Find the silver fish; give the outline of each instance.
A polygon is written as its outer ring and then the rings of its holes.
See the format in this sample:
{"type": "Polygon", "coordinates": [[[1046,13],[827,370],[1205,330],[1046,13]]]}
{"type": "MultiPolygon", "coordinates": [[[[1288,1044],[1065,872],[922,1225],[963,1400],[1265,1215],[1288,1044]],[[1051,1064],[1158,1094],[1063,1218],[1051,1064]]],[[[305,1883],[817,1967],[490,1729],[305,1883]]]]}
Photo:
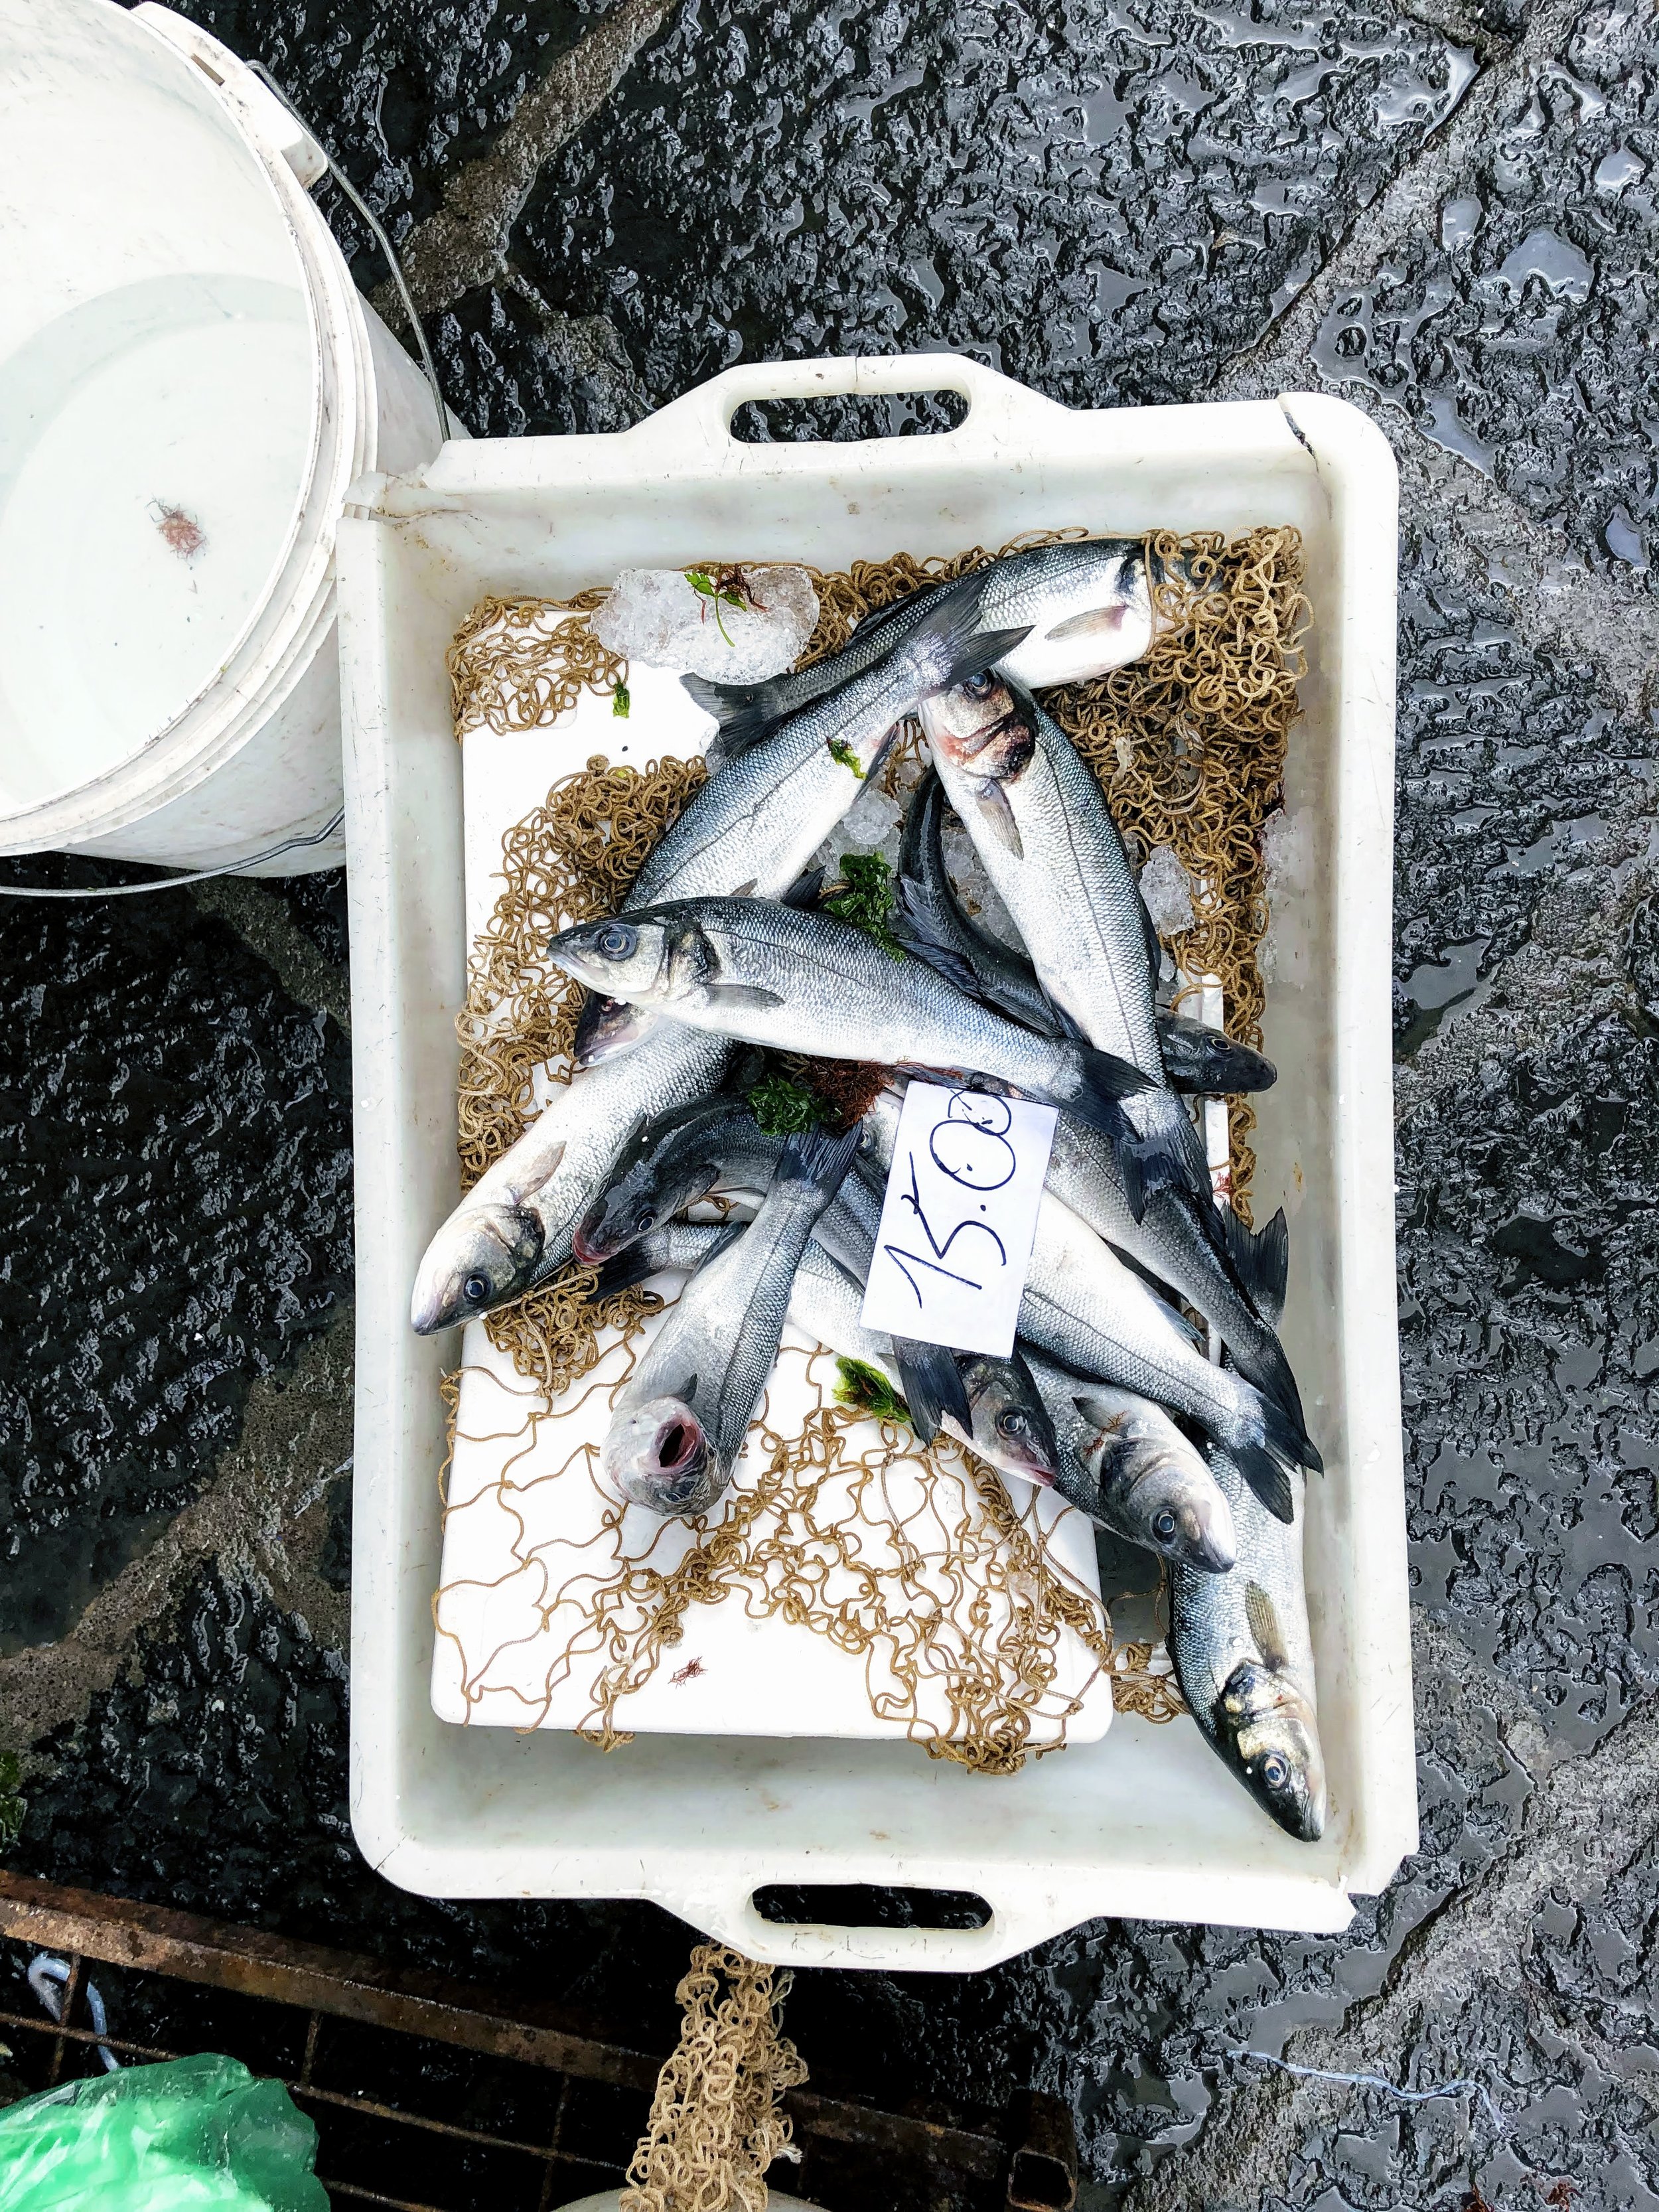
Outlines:
{"type": "Polygon", "coordinates": [[[1045,1488],[1055,1484],[1060,1462],[1060,1448],[1051,1417],[1025,1358],[1017,1351],[1007,1358],[977,1353],[957,1353],[956,1362],[972,1417],[964,1441],[977,1455],[1001,1471],[1045,1488]]]}
{"type": "Polygon", "coordinates": [[[1054,1486],[1067,1501],[1131,1541],[1207,1576],[1226,1571],[1235,1557],[1234,1519],[1227,1499],[1197,1449],[1159,1407],[1134,1394],[1080,1380],[1030,1351],[1026,1360],[1054,1425],[1060,1451],[1054,1486]]]}
{"type": "Polygon", "coordinates": [[[1062,731],[1019,689],[988,672],[922,702],[922,718],[940,780],[1018,931],[1045,992],[1082,1037],[1145,1071],[1152,1086],[1126,1109],[1120,1146],[1135,1210],[1154,1188],[1174,1188],[1207,1208],[1212,1188],[1203,1150],[1188,1111],[1167,1085],[1157,1026],[1154,990],[1159,951],[1126,852],[1097,782],[1062,731]]]}
{"type": "Polygon", "coordinates": [[[775,1048],[842,1059],[978,1071],[1112,1130],[1121,1125],[1118,1101],[1146,1080],[1123,1062],[1073,1042],[1038,1038],[957,991],[923,963],[886,951],[865,933],[824,913],[806,914],[757,898],[689,899],[567,929],[550,941],[549,957],[592,988],[613,997],[654,1006],[681,1022],[775,1048]]]}
{"type": "Polygon", "coordinates": [[[731,1048],[703,1032],[665,1022],[636,1053],[580,1074],[550,1102],[523,1136],[480,1179],[434,1237],[421,1262],[411,1296],[411,1325],[424,1335],[476,1317],[516,1298],[557,1271],[572,1255],[572,1232],[647,1114],[699,1098],[720,1083],[731,1048]]]}
{"type": "Polygon", "coordinates": [[[572,1242],[576,1258],[589,1265],[605,1261],[690,1206],[717,1190],[768,1188],[784,1140],[762,1133],[744,1097],[706,1098],[654,1119],[636,1132],[618,1158],[609,1182],[574,1229],[572,1242]]]}
{"type": "MultiPolygon", "coordinates": [[[[1287,1243],[1282,1214],[1254,1235],[1228,1208],[1221,1229],[1236,1255],[1231,1270],[1224,1267],[1191,1207],[1176,1193],[1158,1193],[1137,1219],[1126,1192],[1119,1150],[1099,1133],[1062,1115],[1056,1124],[1047,1176],[1048,1199],[1040,1212],[1039,1237],[1028,1276],[1028,1298],[1037,1277],[1038,1251],[1047,1251],[1054,1281],[1063,1281],[1066,1236],[1076,1233],[1078,1216],[1096,1235],[1081,1242],[1083,1287],[1100,1278],[1109,1291],[1126,1276],[1134,1289],[1122,1293],[1140,1306],[1140,1328],[1168,1310],[1121,1267],[1113,1274],[1110,1252],[1100,1261],[1100,1238],[1165,1283],[1201,1312],[1234,1349],[1246,1378],[1273,1398],[1277,1445],[1310,1466],[1318,1456],[1308,1440],[1293,1379],[1274,1332],[1236,1285],[1240,1273],[1268,1296],[1282,1297],[1287,1243]]],[[[902,1105],[902,1095],[890,1085],[874,1099],[866,1117],[882,1168],[891,1162],[902,1105]]],[[[1273,1463],[1251,1455],[1253,1476],[1283,1503],[1282,1477],[1273,1463]]],[[[1146,1391],[1147,1386],[1121,1374],[1113,1378],[1146,1391]]],[[[1021,1332],[1034,1335],[1042,1323],[1028,1328],[1022,1307],[1021,1332]]],[[[1179,1346],[1190,1348],[1177,1322],[1179,1346]]]]}
{"type": "MultiPolygon", "coordinates": [[[[1059,1449],[1045,1404],[1023,1357],[1003,1360],[980,1355],[952,1354],[939,1347],[944,1358],[955,1361],[969,1416],[965,1422],[946,1410],[939,1425],[1000,1472],[1045,1487],[1054,1483],[1059,1449]]],[[[854,1173],[819,1221],[797,1269],[789,1302],[789,1317],[804,1333],[845,1358],[858,1360],[884,1374],[899,1396],[906,1396],[908,1373],[890,1336],[866,1328],[862,1321],[863,1284],[835,1258],[825,1243],[857,1253],[862,1232],[845,1205],[845,1194],[862,1180],[854,1173]]],[[[699,1267],[725,1232],[719,1226],[676,1225],[653,1231],[601,1273],[595,1299],[660,1270],[699,1267]]]]}
{"type": "Polygon", "coordinates": [[[884,754],[896,724],[931,692],[980,667],[1017,640],[1012,631],[986,632],[980,625],[980,584],[970,576],[940,596],[920,623],[882,659],[788,719],[706,782],[647,857],[629,895],[629,910],[672,900],[746,892],[775,898],[796,881],[818,847],[842,817],[884,754]]]}
{"type": "Polygon", "coordinates": [[[1298,1474],[1291,1475],[1293,1519],[1286,1525],[1263,1509],[1227,1453],[1212,1448],[1208,1464],[1232,1507],[1238,1553],[1231,1572],[1219,1576],[1195,1574],[1178,1565],[1172,1574],[1170,1650],[1183,1697],[1206,1739],[1264,1810],[1291,1836],[1310,1843],[1322,1836],[1328,1814],[1326,1778],[1316,1715],[1314,1666],[1304,1584],[1304,1484],[1298,1474]]]}
{"type": "MultiPolygon", "coordinates": [[[[944,855],[943,825],[947,802],[937,770],[930,769],[911,799],[906,818],[890,927],[901,943],[961,988],[1042,1034],[1067,1035],[1067,1027],[1024,955],[980,927],[963,910],[951,884],[944,855]]],[[[1204,1023],[1158,1008],[1154,1019],[1164,1065],[1171,1088],[1215,1097],[1266,1090],[1276,1081],[1276,1070],[1263,1056],[1204,1023]]]]}
{"type": "Polygon", "coordinates": [[[1204,1316],[1231,1349],[1244,1377],[1273,1398],[1299,1433],[1305,1436],[1304,1417],[1294,1377],[1273,1328],[1261,1317],[1259,1303],[1275,1285],[1281,1290],[1287,1258],[1287,1227],[1281,1210],[1261,1231],[1251,1231],[1231,1207],[1209,1207],[1214,1220],[1204,1218],[1182,1193],[1163,1190],[1145,1200],[1138,1218],[1126,1186],[1121,1151],[1097,1133],[1063,1117],[1057,1125],[1049,1159],[1046,1188],[1113,1247],[1149,1271],[1204,1316]]]}
{"type": "MultiPolygon", "coordinates": [[[[1029,635],[1001,657],[999,665],[1028,686],[1042,687],[1097,675],[1139,657],[1151,642],[1156,626],[1144,543],[1139,539],[1101,538],[1029,549],[1005,557],[975,573],[981,586],[980,622],[988,629],[1029,629],[1029,635]]],[[[709,750],[710,763],[734,757],[766,729],[875,664],[915,629],[950,586],[930,586],[864,619],[843,650],[803,670],[748,686],[719,684],[695,678],[684,678],[685,687],[721,726],[709,750]]]]}
{"type": "Polygon", "coordinates": [[[726,1489],[752,1418],[775,1363],[795,1273],[813,1226],[850,1164],[860,1141],[856,1129],[840,1138],[815,1132],[790,1139],[784,1147],[769,1190],[754,1220],[720,1244],[685,1288],[650,1340],[618,1401],[601,1451],[601,1462],[613,1485],[627,1499],[662,1515],[706,1513],[726,1489]]]}

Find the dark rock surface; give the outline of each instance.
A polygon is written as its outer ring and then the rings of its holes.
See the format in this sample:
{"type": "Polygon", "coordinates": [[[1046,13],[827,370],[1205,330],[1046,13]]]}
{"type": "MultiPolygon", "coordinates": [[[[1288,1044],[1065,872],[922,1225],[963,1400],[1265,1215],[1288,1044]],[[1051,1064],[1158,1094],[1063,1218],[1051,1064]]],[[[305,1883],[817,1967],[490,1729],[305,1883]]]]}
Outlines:
{"type": "Polygon", "coordinates": [[[1659,110],[1659,36],[1651,11],[1613,3],[1584,9],[1546,66],[1516,94],[1492,142],[1458,179],[1439,209],[1436,234],[1392,241],[1369,282],[1339,294],[1311,349],[1319,373],[1341,388],[1360,386],[1403,411],[1428,439],[1478,467],[1534,517],[1564,524],[1586,561],[1645,577],[1656,550],[1653,520],[1659,483],[1659,366],[1652,345],[1659,110]]]}
{"type": "Polygon", "coordinates": [[[343,1039],[325,1017],[294,1003],[246,945],[180,891],[100,904],[0,900],[4,1177],[0,1177],[0,1413],[6,1571],[0,1586],[0,1650],[61,1635],[94,1594],[193,1493],[239,1429],[249,1384],[288,1361],[297,1341],[325,1321],[351,1270],[349,1075],[343,1039]]]}
{"type": "MultiPolygon", "coordinates": [[[[426,304],[449,397],[477,432],[618,428],[733,360],[826,350],[960,346],[1072,402],[1194,398],[1322,383],[1369,409],[1395,441],[1405,479],[1395,945],[1401,1276],[1423,1846],[1340,1939],[1097,1923],[980,1978],[799,1976],[788,2016],[821,2087],[1002,2106],[1021,2080],[1063,2090],[1079,2115],[1088,2212],[1109,2206],[1626,2211],[1659,2204],[1659,1294],[1652,1164],[1659,1141],[1659,924],[1650,570],[1659,436],[1652,313],[1659,77],[1652,12],[1617,0],[1421,0],[1410,9],[1083,0],[1042,11],[893,0],[793,13],[751,0],[686,0],[516,208],[500,275],[426,304]],[[1374,2086],[1275,2071],[1275,2058],[1449,2094],[1404,2103],[1374,2086]]],[[[14,1864],[563,1996],[663,2045],[689,1932],[646,1907],[433,1905],[392,1890],[362,1866],[345,1824],[346,1443],[317,1408],[344,1403],[343,1337],[314,1338],[348,1279],[343,905],[337,877],[73,915],[0,910],[0,978],[9,1000],[5,1372],[41,1409],[3,1444],[19,1545],[0,1620],[36,1671],[0,1675],[0,1713],[46,1711],[14,1864]],[[155,1617],[80,1666],[77,1620],[148,1542],[173,1547],[155,1617]],[[251,1535],[210,1486],[240,1451],[281,1466],[251,1535]],[[179,1535],[198,1491],[233,1539],[179,1535]]],[[[406,245],[601,8],[480,0],[422,12],[374,0],[191,0],[190,13],[274,69],[406,245]]],[[[762,434],[809,435],[824,419],[783,410],[762,434]]],[[[888,410],[889,428],[935,426],[927,400],[888,410]]]]}

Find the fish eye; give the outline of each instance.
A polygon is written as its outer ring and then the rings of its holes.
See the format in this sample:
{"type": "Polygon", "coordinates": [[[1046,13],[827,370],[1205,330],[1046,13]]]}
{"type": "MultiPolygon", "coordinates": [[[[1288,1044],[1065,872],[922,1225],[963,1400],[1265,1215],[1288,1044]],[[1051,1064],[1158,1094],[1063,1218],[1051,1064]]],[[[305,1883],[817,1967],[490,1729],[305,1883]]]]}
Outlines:
{"type": "Polygon", "coordinates": [[[641,1208],[636,1218],[636,1230],[641,1233],[648,1231],[654,1226],[657,1218],[655,1211],[649,1207],[641,1208]]]}
{"type": "Polygon", "coordinates": [[[1172,1510],[1166,1507],[1161,1510],[1154,1516],[1152,1525],[1153,1533],[1162,1540],[1168,1541],[1175,1536],[1177,1528],[1176,1516],[1172,1510]]]}
{"type": "Polygon", "coordinates": [[[487,1278],[477,1273],[466,1277],[462,1285],[463,1297],[467,1303],[473,1305],[481,1304],[489,1293],[489,1285],[487,1278]]]}
{"type": "Polygon", "coordinates": [[[975,700],[981,700],[988,696],[994,687],[995,680],[990,671],[987,670],[965,679],[961,687],[967,696],[975,700]]]}
{"type": "Polygon", "coordinates": [[[1262,1779],[1269,1790],[1276,1791],[1283,1788],[1289,1779],[1289,1765],[1284,1757],[1277,1752],[1269,1752],[1263,1759],[1261,1766],[1262,1779]]]}
{"type": "Polygon", "coordinates": [[[1013,1437],[1024,1436],[1029,1426],[1025,1415],[1020,1409],[1011,1407],[1004,1410],[998,1415],[996,1425],[999,1432],[1006,1437],[1013,1437]]]}
{"type": "Polygon", "coordinates": [[[637,932],[629,925],[612,921],[598,932],[594,941],[597,951],[605,958],[620,959],[630,956],[637,945],[637,932]]]}

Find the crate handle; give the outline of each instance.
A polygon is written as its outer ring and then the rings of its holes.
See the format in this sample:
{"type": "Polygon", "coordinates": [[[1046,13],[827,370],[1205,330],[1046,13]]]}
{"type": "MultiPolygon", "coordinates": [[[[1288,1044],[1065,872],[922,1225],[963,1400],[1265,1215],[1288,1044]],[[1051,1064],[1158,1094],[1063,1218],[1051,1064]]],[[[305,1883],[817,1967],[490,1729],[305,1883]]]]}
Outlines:
{"type": "Polygon", "coordinates": [[[989,1968],[1060,1933],[1086,1915],[1061,1910],[1011,1910],[994,1902],[976,1876],[974,1887],[991,1905],[991,1918],[977,1929],[940,1929],[781,1922],[762,1916],[747,1890],[726,1905],[702,1893],[694,1898],[672,1899],[655,1890],[651,1893],[664,1907],[758,1961],[781,1966],[900,1972],[975,1972],[989,1968]]]}
{"type": "Polygon", "coordinates": [[[726,471],[736,465],[774,471],[793,454],[809,455],[820,441],[756,445],[734,439],[730,426],[738,410],[748,403],[834,396],[889,396],[951,390],[967,400],[968,414],[956,428],[903,445],[934,448],[980,443],[1067,411],[1029,388],[961,354],[938,353],[906,356],[860,356],[737,364],[661,409],[626,435],[669,445],[683,454],[688,436],[698,436],[726,471]]]}

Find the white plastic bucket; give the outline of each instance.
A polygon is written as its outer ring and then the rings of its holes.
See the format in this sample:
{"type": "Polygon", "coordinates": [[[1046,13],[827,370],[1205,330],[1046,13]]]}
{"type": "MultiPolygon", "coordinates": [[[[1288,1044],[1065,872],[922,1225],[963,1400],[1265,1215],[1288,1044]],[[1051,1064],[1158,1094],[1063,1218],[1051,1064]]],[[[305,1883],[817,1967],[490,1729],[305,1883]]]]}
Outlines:
{"type": "MultiPolygon", "coordinates": [[[[1387,441],[1362,413],[1328,395],[1231,404],[1072,412],[962,358],[935,356],[740,366],[621,434],[454,443],[417,476],[357,486],[339,542],[352,955],[358,1277],[350,1806],[359,1847],[386,1878],[429,1895],[647,1898],[755,1958],[780,1963],[953,1971],[986,1966],[1099,1914],[1331,1932],[1386,1883],[1417,1839],[1407,1577],[1395,1291],[1390,942],[1397,477],[1387,441]],[[1309,878],[1274,920],[1279,957],[1267,994],[1264,1047],[1280,1071],[1255,1135],[1258,1218],[1284,1201],[1291,1219],[1291,1275],[1283,1334],[1328,1470],[1307,1484],[1307,1581],[1332,1815],[1318,1844],[1299,1844],[1270,1823],[1186,1721],[1159,1728],[1123,1712],[1103,1737],[993,1779],[891,1742],[647,1735],[607,1756],[567,1734],[458,1727],[434,1717],[429,1692],[447,1443],[441,1381],[456,1341],[410,1332],[407,1294],[426,1243],[457,1200],[455,1018],[465,993],[462,789],[443,647],[482,595],[565,594],[631,567],[723,556],[843,567],[854,556],[941,553],[1081,522],[1108,534],[1293,524],[1303,532],[1315,619],[1286,768],[1286,806],[1308,824],[1309,878]],[[746,400],[943,389],[968,398],[966,419],[950,434],[853,443],[737,443],[729,423],[746,400]],[[980,1929],[779,1924],[757,1908],[759,1886],[870,1883],[978,1893],[992,1911],[980,1929]]],[[[548,732],[547,781],[581,764],[548,732]]],[[[649,757],[649,730],[617,723],[629,757],[649,757]]]]}
{"type": "MultiPolygon", "coordinates": [[[[227,867],[324,829],[342,806],[333,568],[336,526],[346,487],[363,469],[416,466],[440,444],[437,404],[423,378],[354,288],[340,251],[307,193],[327,167],[320,149],[247,67],[184,17],[148,2],[130,12],[111,0],[0,0],[0,854],[64,848],[192,868],[227,867]]],[[[266,862],[270,873],[338,862],[339,834],[266,862]]]]}

